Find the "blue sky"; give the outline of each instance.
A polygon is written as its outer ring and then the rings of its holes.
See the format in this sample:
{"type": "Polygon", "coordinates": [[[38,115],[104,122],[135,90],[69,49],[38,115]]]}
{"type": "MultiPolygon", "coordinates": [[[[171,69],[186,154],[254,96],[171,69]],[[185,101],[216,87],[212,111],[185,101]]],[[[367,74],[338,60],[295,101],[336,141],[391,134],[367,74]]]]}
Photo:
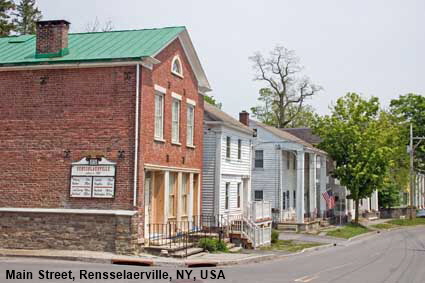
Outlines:
{"type": "Polygon", "coordinates": [[[411,92],[425,94],[425,0],[376,0],[372,1],[304,0],[269,0],[261,1],[243,0],[212,1],[190,0],[171,1],[161,0],[122,0],[118,1],[104,0],[37,0],[45,19],[66,19],[72,23],[71,30],[77,32],[84,31],[87,24],[97,17],[100,22],[112,21],[114,29],[134,29],[182,25],[187,27],[191,36],[213,89],[212,94],[223,103],[223,109],[236,116],[238,112],[255,105],[261,83],[251,80],[254,76],[252,65],[248,58],[256,51],[266,53],[278,44],[295,50],[305,68],[305,73],[314,82],[322,86],[324,90],[314,98],[308,101],[319,113],[327,113],[329,105],[340,96],[351,91],[380,97],[384,105],[400,94],[411,92]]]}

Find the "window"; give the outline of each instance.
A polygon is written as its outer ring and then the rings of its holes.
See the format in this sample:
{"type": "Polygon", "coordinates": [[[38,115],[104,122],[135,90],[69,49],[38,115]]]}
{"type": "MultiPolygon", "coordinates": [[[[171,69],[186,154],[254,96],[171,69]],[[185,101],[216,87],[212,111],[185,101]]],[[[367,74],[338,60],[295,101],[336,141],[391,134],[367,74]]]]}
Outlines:
{"type": "Polygon", "coordinates": [[[231,139],[230,137],[226,137],[226,158],[230,158],[231,156],[231,139]]]}
{"type": "Polygon", "coordinates": [[[173,59],[172,63],[171,70],[172,73],[181,77],[183,77],[183,73],[181,60],[180,60],[179,56],[175,56],[173,59]]]}
{"type": "Polygon", "coordinates": [[[287,190],[286,195],[287,204],[287,208],[291,207],[290,206],[290,199],[289,198],[290,194],[289,190],[287,190]]]}
{"type": "Polygon", "coordinates": [[[164,96],[161,94],[156,93],[158,94],[155,94],[155,122],[154,137],[157,139],[163,139],[163,122],[164,102],[164,96]]]}
{"type": "Polygon", "coordinates": [[[296,191],[293,191],[293,207],[296,208],[296,191]]]}
{"type": "Polygon", "coordinates": [[[229,209],[229,197],[230,183],[226,183],[225,186],[225,208],[226,210],[229,209]]]}
{"type": "Polygon", "coordinates": [[[256,150],[255,153],[255,168],[263,168],[264,164],[263,155],[263,150],[256,150]]]}
{"type": "Polygon", "coordinates": [[[237,186],[237,208],[240,208],[241,202],[241,183],[238,183],[237,186]]]}
{"type": "Polygon", "coordinates": [[[296,170],[297,168],[297,159],[294,155],[292,158],[293,158],[293,169],[296,170]]]}
{"type": "Polygon", "coordinates": [[[286,210],[286,194],[287,193],[283,192],[282,207],[283,210],[286,210]]]}
{"type": "Polygon", "coordinates": [[[176,208],[175,198],[177,182],[177,173],[171,173],[170,171],[169,180],[169,216],[171,217],[175,216],[176,208]]]}
{"type": "Polygon", "coordinates": [[[180,110],[180,101],[176,99],[173,99],[172,104],[172,142],[177,143],[179,143],[179,138],[180,140],[179,134],[179,130],[180,110]]]}
{"type": "Polygon", "coordinates": [[[188,105],[187,108],[187,145],[192,146],[194,145],[194,106],[192,105],[188,105]]]}
{"type": "Polygon", "coordinates": [[[184,215],[188,215],[188,195],[189,187],[188,189],[189,183],[189,174],[184,174],[183,172],[182,177],[182,187],[181,196],[182,214],[184,215]]]}
{"type": "Polygon", "coordinates": [[[242,140],[239,139],[238,142],[238,160],[241,160],[242,150],[242,140]]]}
{"type": "Polygon", "coordinates": [[[261,190],[255,190],[254,193],[254,197],[255,201],[262,201],[263,199],[263,191],[261,190]]]}

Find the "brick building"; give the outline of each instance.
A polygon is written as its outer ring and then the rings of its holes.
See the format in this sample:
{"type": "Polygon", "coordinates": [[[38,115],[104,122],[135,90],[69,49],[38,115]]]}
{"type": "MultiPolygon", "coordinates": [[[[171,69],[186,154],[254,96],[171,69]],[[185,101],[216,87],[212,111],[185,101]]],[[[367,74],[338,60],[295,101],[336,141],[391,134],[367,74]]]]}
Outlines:
{"type": "Polygon", "coordinates": [[[185,220],[199,214],[202,159],[203,95],[210,87],[185,27],[92,33],[68,33],[69,23],[63,20],[38,22],[36,35],[13,36],[0,38],[0,160],[0,248],[47,248],[96,250],[123,253],[133,253],[146,241],[150,224],[164,224],[171,220],[185,220]]]}

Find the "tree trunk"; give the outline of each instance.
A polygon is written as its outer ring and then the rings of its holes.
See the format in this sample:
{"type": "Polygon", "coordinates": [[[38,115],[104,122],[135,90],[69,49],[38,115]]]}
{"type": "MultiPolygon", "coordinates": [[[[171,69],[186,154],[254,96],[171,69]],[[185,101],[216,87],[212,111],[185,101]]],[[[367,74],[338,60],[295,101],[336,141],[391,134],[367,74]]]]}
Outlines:
{"type": "Polygon", "coordinates": [[[359,222],[359,201],[357,198],[355,201],[355,223],[358,224],[359,222]]]}

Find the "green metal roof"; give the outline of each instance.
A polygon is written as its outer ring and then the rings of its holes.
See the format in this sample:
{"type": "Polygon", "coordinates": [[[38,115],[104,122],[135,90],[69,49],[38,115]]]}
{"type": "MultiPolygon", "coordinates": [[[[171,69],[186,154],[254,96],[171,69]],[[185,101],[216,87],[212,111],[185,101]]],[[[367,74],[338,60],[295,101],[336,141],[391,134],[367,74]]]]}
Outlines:
{"type": "Polygon", "coordinates": [[[26,35],[18,36],[0,37],[0,65],[13,65],[17,64],[22,65],[44,63],[65,63],[87,61],[103,61],[129,59],[138,59],[145,57],[153,56],[181,33],[186,27],[165,27],[167,28],[103,32],[81,33],[69,33],[69,54],[61,57],[49,58],[36,58],[35,54],[36,44],[36,40],[35,35],[26,35]]]}

